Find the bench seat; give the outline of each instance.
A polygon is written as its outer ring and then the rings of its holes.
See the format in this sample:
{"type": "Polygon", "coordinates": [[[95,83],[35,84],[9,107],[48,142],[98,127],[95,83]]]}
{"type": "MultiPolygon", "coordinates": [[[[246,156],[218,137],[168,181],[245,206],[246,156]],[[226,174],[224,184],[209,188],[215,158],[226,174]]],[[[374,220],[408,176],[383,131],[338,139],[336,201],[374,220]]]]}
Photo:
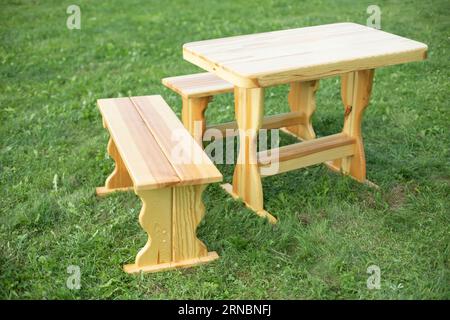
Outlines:
{"type": "Polygon", "coordinates": [[[196,98],[207,97],[225,93],[233,92],[234,88],[234,85],[220,78],[214,74],[206,72],[207,73],[202,73],[170,77],[162,79],[162,83],[167,87],[181,95],[182,97],[189,98],[196,98]]]}
{"type": "MultiPolygon", "coordinates": [[[[170,77],[162,79],[162,84],[182,96],[182,120],[184,125],[200,146],[202,146],[204,133],[208,129],[214,129],[220,131],[223,137],[230,135],[237,135],[237,125],[236,121],[219,124],[207,125],[205,118],[205,112],[207,107],[213,96],[225,93],[234,93],[234,88],[233,84],[224,80],[212,73],[207,72],[195,74],[170,77]]],[[[293,111],[272,116],[267,116],[262,119],[261,128],[265,129],[286,128],[286,132],[292,134],[290,131],[294,130],[301,135],[306,132],[305,136],[310,137],[312,129],[308,123],[309,120],[304,113],[293,111]]],[[[294,84],[294,89],[296,85],[301,84],[294,84]]]]}
{"type": "Polygon", "coordinates": [[[206,246],[196,238],[195,230],[204,214],[204,207],[200,196],[207,184],[222,181],[222,175],[201,148],[194,140],[160,95],[126,98],[102,99],[98,100],[98,105],[103,118],[104,126],[108,129],[111,138],[108,144],[108,151],[116,164],[114,171],[107,179],[104,187],[97,188],[97,194],[102,196],[116,191],[133,189],[143,202],[139,220],[143,228],[149,235],[148,242],[138,254],[135,263],[124,267],[125,271],[131,273],[142,271],[149,272],[159,271],[179,267],[186,267],[214,260],[219,256],[214,252],[208,252],[206,246]]]}
{"type": "Polygon", "coordinates": [[[159,188],[167,186],[200,184],[221,181],[222,176],[208,157],[197,144],[185,145],[186,149],[191,148],[192,156],[198,158],[196,163],[179,163],[172,153],[175,142],[171,140],[173,132],[177,129],[177,141],[183,141],[188,144],[194,141],[177,117],[160,95],[148,96],[126,98],[100,99],[98,105],[109,132],[131,177],[135,191],[159,188]]]}
{"type": "Polygon", "coordinates": [[[201,147],[203,135],[206,129],[206,123],[204,114],[209,103],[215,95],[226,93],[230,93],[234,91],[234,85],[220,78],[214,74],[206,72],[195,74],[170,77],[162,79],[162,83],[167,87],[179,94],[182,98],[182,120],[184,125],[201,147]]]}

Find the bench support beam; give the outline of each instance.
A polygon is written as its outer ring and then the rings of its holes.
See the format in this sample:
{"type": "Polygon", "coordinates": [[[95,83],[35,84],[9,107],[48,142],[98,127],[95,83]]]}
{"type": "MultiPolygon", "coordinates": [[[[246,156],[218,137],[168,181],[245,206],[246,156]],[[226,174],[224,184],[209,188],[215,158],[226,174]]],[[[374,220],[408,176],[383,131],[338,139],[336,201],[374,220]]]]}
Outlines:
{"type": "Polygon", "coordinates": [[[115,167],[113,171],[107,179],[106,178],[105,186],[96,188],[96,194],[99,196],[104,196],[113,192],[119,191],[123,191],[132,190],[133,186],[133,182],[121,157],[113,140],[110,137],[107,147],[107,151],[109,155],[115,162],[115,167]]]}

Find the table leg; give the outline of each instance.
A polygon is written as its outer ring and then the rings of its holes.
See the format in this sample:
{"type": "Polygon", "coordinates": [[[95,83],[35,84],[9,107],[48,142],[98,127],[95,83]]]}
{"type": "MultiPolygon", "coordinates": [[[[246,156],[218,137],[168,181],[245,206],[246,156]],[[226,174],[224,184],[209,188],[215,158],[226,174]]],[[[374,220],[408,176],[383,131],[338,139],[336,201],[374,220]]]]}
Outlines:
{"type": "Polygon", "coordinates": [[[332,168],[339,170],[345,174],[349,175],[360,182],[371,183],[366,180],[366,166],[363,142],[361,132],[361,125],[363,113],[369,102],[372,86],[374,73],[374,69],[370,69],[347,73],[341,77],[341,94],[343,103],[345,108],[344,125],[342,132],[351,137],[356,138],[355,152],[353,156],[335,160],[331,164],[332,168]]]}
{"type": "Polygon", "coordinates": [[[302,140],[307,140],[314,139],[316,136],[312,124],[312,115],[314,114],[316,107],[316,98],[315,100],[316,92],[319,87],[319,80],[312,80],[310,81],[304,81],[292,82],[290,86],[290,90],[288,98],[289,105],[292,112],[299,112],[303,118],[303,123],[285,128],[286,133],[289,133],[302,140]]]}
{"type": "Polygon", "coordinates": [[[261,127],[264,110],[264,88],[242,88],[236,87],[234,92],[235,98],[235,114],[239,132],[239,153],[233,177],[233,183],[232,188],[228,185],[223,186],[226,191],[232,194],[232,196],[240,198],[247,206],[260,216],[268,218],[273,224],[277,220],[271,214],[264,210],[263,205],[263,192],[260,174],[257,159],[257,143],[258,131],[261,127]]]}

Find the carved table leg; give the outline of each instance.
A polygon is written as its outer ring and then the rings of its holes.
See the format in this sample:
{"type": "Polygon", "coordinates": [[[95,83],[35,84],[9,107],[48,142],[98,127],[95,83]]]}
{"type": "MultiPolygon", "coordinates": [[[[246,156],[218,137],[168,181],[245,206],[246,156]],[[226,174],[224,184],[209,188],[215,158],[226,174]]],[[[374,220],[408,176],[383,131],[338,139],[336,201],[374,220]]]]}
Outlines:
{"type": "Polygon", "coordinates": [[[124,269],[127,273],[148,272],[156,272],[176,268],[188,267],[202,264],[217,259],[217,252],[208,252],[206,247],[196,236],[196,229],[204,214],[204,207],[200,196],[207,185],[198,185],[141,191],[137,192],[143,203],[139,218],[141,226],[148,233],[148,240],[146,244],[137,255],[134,264],[125,265],[124,269]]]}
{"type": "Polygon", "coordinates": [[[316,136],[312,124],[312,117],[316,108],[316,92],[319,87],[319,80],[310,80],[312,81],[295,82],[291,83],[288,99],[289,105],[292,112],[300,112],[303,117],[304,123],[293,126],[287,127],[284,131],[302,140],[307,140],[314,139],[316,136]]]}
{"type": "Polygon", "coordinates": [[[228,184],[222,185],[223,188],[235,198],[240,198],[251,209],[260,216],[268,218],[271,223],[276,222],[276,218],[263,209],[263,192],[260,174],[257,159],[257,144],[258,130],[261,128],[263,115],[264,88],[251,88],[253,89],[235,87],[234,95],[235,97],[235,110],[236,120],[239,130],[239,153],[233,177],[233,183],[232,187],[228,184]]]}
{"type": "Polygon", "coordinates": [[[118,191],[131,190],[133,186],[133,183],[124,163],[115,145],[114,141],[110,138],[108,143],[107,150],[109,155],[115,162],[115,167],[113,171],[107,179],[106,178],[105,186],[96,188],[96,194],[99,196],[104,196],[113,192],[118,191]]]}
{"type": "Polygon", "coordinates": [[[373,69],[365,70],[348,73],[342,76],[341,95],[345,109],[343,133],[356,139],[355,152],[353,156],[335,160],[329,165],[334,169],[349,175],[358,181],[372,184],[366,180],[366,164],[361,131],[361,125],[363,113],[369,102],[372,87],[374,71],[373,69]]]}

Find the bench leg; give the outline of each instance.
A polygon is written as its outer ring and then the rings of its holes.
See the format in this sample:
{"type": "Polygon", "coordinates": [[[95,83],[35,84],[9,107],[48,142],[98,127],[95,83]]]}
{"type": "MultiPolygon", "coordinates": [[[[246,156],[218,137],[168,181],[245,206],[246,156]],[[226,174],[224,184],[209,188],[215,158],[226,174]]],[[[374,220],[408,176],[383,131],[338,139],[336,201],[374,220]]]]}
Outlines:
{"type": "Polygon", "coordinates": [[[314,139],[316,136],[312,124],[312,117],[316,108],[316,92],[319,86],[319,80],[310,80],[312,81],[294,82],[291,83],[288,98],[289,105],[292,112],[300,112],[303,117],[304,124],[300,124],[284,128],[284,131],[302,140],[307,140],[314,139]]]}
{"type": "Polygon", "coordinates": [[[251,209],[260,216],[267,218],[270,222],[275,223],[277,219],[263,209],[263,191],[257,159],[257,142],[258,130],[261,128],[263,115],[264,92],[264,88],[255,88],[249,89],[236,87],[234,92],[235,100],[235,110],[236,120],[239,131],[239,153],[233,176],[233,185],[226,184],[221,186],[235,198],[239,198],[251,209]]]}
{"type": "Polygon", "coordinates": [[[371,93],[374,73],[374,69],[365,70],[347,73],[341,77],[341,93],[342,99],[345,109],[343,133],[356,139],[355,152],[353,156],[335,160],[330,165],[330,167],[343,173],[349,175],[358,181],[370,184],[366,179],[366,164],[361,129],[362,116],[365,109],[368,105],[371,93]]]}
{"type": "Polygon", "coordinates": [[[110,138],[108,143],[107,150],[109,155],[115,162],[115,167],[113,171],[110,175],[106,180],[104,187],[96,187],[96,194],[99,196],[104,196],[113,192],[118,191],[131,190],[133,186],[133,183],[130,176],[120,155],[115,145],[114,141],[110,138]]]}
{"type": "Polygon", "coordinates": [[[182,97],[182,121],[187,130],[188,130],[200,146],[203,146],[203,135],[205,131],[206,127],[206,123],[204,115],[206,109],[208,104],[213,98],[209,96],[207,97],[194,98],[190,98],[182,97]]]}
{"type": "Polygon", "coordinates": [[[141,191],[137,192],[143,204],[139,217],[139,222],[148,235],[148,240],[146,244],[137,255],[134,264],[124,265],[124,271],[128,273],[147,272],[156,272],[176,268],[190,267],[208,262],[218,258],[217,252],[208,252],[206,247],[196,236],[196,229],[204,214],[205,210],[201,198],[202,192],[207,185],[198,185],[141,191]]]}

